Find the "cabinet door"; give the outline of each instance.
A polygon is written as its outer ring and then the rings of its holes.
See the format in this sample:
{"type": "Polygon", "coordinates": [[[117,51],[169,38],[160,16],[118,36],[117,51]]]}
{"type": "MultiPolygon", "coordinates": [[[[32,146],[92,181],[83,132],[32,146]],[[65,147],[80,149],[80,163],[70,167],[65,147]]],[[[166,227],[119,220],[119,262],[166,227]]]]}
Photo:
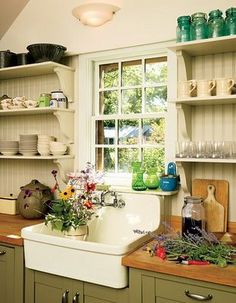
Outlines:
{"type": "Polygon", "coordinates": [[[6,303],[11,303],[15,302],[14,299],[14,291],[15,287],[14,282],[14,248],[7,247],[2,245],[0,245],[0,301],[6,303]]]}

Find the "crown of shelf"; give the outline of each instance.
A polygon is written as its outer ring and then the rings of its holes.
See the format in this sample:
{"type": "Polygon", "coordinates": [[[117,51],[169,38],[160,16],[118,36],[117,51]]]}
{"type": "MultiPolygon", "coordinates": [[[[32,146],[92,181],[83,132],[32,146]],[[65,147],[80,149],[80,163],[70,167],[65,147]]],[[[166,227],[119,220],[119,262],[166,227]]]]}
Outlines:
{"type": "Polygon", "coordinates": [[[223,159],[215,158],[216,159],[212,158],[175,158],[175,162],[178,163],[210,163],[208,164],[213,163],[230,164],[234,164],[236,163],[236,159],[234,158],[221,158],[223,159]]]}
{"type": "Polygon", "coordinates": [[[29,115],[46,114],[52,114],[59,113],[57,114],[70,113],[74,113],[74,110],[72,109],[51,108],[49,107],[39,107],[37,108],[28,108],[20,109],[4,110],[0,110],[0,116],[10,116],[25,115],[29,115]]]}
{"type": "Polygon", "coordinates": [[[187,99],[180,99],[170,100],[171,103],[182,104],[197,105],[195,106],[202,105],[217,105],[232,104],[236,104],[236,94],[232,95],[218,96],[200,97],[191,97],[187,99]]]}
{"type": "Polygon", "coordinates": [[[175,52],[180,51],[184,51],[190,55],[191,56],[207,55],[212,54],[216,54],[228,52],[235,52],[236,50],[236,35],[231,35],[233,36],[225,36],[216,38],[212,38],[199,40],[190,41],[188,42],[176,43],[171,46],[168,47],[168,49],[175,52]]]}
{"type": "Polygon", "coordinates": [[[4,80],[16,78],[27,77],[36,76],[55,73],[55,70],[58,68],[62,69],[66,71],[71,71],[73,73],[74,69],[64,65],[54,62],[50,61],[46,61],[48,62],[37,63],[18,66],[14,66],[0,69],[0,80],[4,80]]]}
{"type": "Polygon", "coordinates": [[[26,160],[51,160],[68,159],[74,159],[74,156],[72,155],[68,155],[52,156],[54,155],[47,156],[43,156],[39,155],[31,156],[15,155],[9,156],[4,155],[0,155],[0,159],[9,159],[26,160]]]}

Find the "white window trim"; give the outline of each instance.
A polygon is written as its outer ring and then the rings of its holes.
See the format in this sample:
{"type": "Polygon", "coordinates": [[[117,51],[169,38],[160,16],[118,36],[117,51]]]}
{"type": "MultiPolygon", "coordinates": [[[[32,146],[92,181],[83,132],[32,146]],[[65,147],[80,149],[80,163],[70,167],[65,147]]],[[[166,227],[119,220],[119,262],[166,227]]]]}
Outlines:
{"type": "MultiPolygon", "coordinates": [[[[79,56],[78,65],[76,69],[77,71],[74,82],[79,84],[75,95],[78,96],[78,102],[75,103],[75,108],[76,112],[75,117],[75,169],[82,169],[87,161],[94,162],[93,156],[93,148],[91,140],[94,131],[92,115],[93,115],[93,106],[94,70],[97,62],[104,64],[113,60],[133,60],[142,58],[144,56],[168,56],[167,47],[173,43],[173,41],[167,41],[165,42],[132,47],[85,54],[79,56]]],[[[121,176],[119,173],[119,177],[113,179],[115,185],[125,185],[130,186],[130,178],[125,178],[125,174],[121,176]]],[[[166,130],[166,142],[168,141],[168,127],[166,130]]],[[[165,150],[168,150],[168,144],[166,143],[165,150]]],[[[110,185],[111,181],[110,176],[108,175],[110,185]]],[[[115,177],[113,173],[111,177],[115,177]]],[[[166,119],[168,119],[169,114],[168,114],[166,119]]],[[[168,81],[168,87],[169,85],[169,79],[168,81]]],[[[167,152],[166,154],[172,154],[167,152]]]]}

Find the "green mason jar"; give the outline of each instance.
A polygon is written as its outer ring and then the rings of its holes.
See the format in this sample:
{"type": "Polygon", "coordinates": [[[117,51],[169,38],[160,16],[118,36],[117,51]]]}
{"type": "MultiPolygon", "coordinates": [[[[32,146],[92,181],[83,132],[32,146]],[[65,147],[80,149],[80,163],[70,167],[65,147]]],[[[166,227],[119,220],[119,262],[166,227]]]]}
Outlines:
{"type": "Polygon", "coordinates": [[[157,189],[159,186],[159,179],[157,175],[157,169],[155,168],[151,168],[147,170],[144,180],[145,180],[144,182],[148,189],[157,189]]]}
{"type": "Polygon", "coordinates": [[[213,38],[220,37],[225,35],[225,21],[223,17],[222,16],[223,12],[218,9],[216,10],[214,10],[209,13],[208,26],[208,36],[209,38],[213,38]]]}
{"type": "Polygon", "coordinates": [[[191,25],[190,34],[191,40],[195,40],[204,39],[208,38],[208,33],[207,20],[207,16],[206,14],[201,12],[197,12],[190,17],[192,17],[192,21],[191,25]]]}
{"type": "Polygon", "coordinates": [[[233,8],[233,7],[226,10],[225,27],[225,35],[235,35],[236,33],[236,8],[233,8]]]}
{"type": "Polygon", "coordinates": [[[190,41],[190,31],[191,17],[189,16],[181,16],[177,18],[177,25],[178,23],[176,30],[176,42],[183,42],[190,41]]]}

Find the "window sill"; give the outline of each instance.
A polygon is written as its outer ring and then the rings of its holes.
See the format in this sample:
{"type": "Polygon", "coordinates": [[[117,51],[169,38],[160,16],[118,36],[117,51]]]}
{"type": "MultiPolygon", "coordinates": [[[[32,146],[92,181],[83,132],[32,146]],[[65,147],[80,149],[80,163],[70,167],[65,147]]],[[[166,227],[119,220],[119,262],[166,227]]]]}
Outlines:
{"type": "Polygon", "coordinates": [[[115,185],[111,186],[110,190],[114,190],[118,192],[129,193],[134,193],[154,195],[161,196],[170,196],[174,195],[178,193],[178,190],[172,191],[163,191],[159,189],[154,190],[150,190],[148,189],[144,191],[136,191],[129,187],[121,186],[113,186],[115,185]]]}

